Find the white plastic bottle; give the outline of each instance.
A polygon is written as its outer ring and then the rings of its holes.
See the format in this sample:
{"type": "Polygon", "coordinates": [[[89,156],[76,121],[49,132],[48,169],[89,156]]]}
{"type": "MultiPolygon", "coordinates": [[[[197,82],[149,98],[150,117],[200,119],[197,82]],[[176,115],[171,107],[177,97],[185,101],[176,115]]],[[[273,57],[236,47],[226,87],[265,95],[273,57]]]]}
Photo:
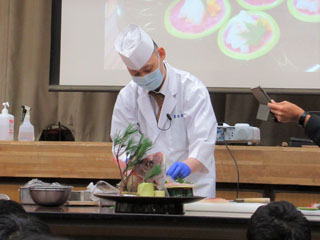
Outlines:
{"type": "Polygon", "coordinates": [[[21,124],[19,128],[18,139],[20,141],[34,141],[35,137],[34,136],[34,128],[30,121],[30,112],[31,108],[27,106],[22,106],[22,119],[23,123],[21,124]]]}
{"type": "Polygon", "coordinates": [[[10,141],[14,140],[14,116],[8,113],[8,111],[7,107],[9,107],[9,103],[7,102],[6,102],[1,105],[3,105],[3,109],[1,114],[0,115],[0,140],[3,140],[10,141]]]}

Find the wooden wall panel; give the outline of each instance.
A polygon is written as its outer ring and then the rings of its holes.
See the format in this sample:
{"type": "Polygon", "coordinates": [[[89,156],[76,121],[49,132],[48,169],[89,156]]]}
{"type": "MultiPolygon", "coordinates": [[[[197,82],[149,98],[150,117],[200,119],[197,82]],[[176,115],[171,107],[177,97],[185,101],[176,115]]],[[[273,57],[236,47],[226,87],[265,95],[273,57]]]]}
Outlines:
{"type": "Polygon", "coordinates": [[[59,178],[88,178],[103,179],[107,178],[112,179],[119,179],[119,173],[113,160],[111,149],[111,143],[96,143],[74,142],[2,142],[0,145],[0,164],[5,167],[0,168],[0,176],[5,177],[36,177],[59,178]]]}
{"type": "MultiPolygon", "coordinates": [[[[240,173],[240,183],[246,183],[269,184],[284,184],[295,185],[316,186],[320,186],[320,148],[316,147],[297,148],[289,147],[272,147],[250,146],[229,146],[238,164],[240,173]]],[[[215,150],[216,167],[217,175],[217,182],[236,182],[237,178],[235,165],[230,155],[227,151],[225,146],[217,146],[215,150]]]]}
{"type": "Polygon", "coordinates": [[[279,201],[283,200],[288,201],[295,205],[296,207],[303,206],[301,207],[311,206],[311,204],[316,203],[320,203],[320,192],[319,194],[311,193],[301,193],[297,192],[293,193],[289,192],[285,193],[281,192],[283,193],[276,193],[275,201],[279,201]]]}
{"type": "MultiPolygon", "coordinates": [[[[113,160],[111,149],[111,143],[63,142],[0,142],[0,177],[36,177],[59,178],[78,178],[101,179],[119,179],[119,172],[113,160]]],[[[314,186],[320,186],[320,148],[316,147],[312,148],[268,147],[250,146],[229,146],[238,163],[240,172],[240,183],[246,183],[269,184],[284,184],[314,186]]],[[[217,177],[217,182],[236,182],[237,179],[235,166],[225,146],[216,146],[215,154],[217,177]]]]}

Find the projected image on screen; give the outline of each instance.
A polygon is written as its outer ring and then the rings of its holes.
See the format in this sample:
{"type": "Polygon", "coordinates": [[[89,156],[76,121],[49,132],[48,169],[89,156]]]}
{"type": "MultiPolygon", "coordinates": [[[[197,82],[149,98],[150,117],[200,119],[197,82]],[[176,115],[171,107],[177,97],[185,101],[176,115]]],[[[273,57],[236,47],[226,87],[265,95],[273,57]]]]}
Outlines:
{"type": "Polygon", "coordinates": [[[218,42],[219,46],[223,53],[230,57],[237,59],[248,60],[260,57],[270,51],[274,47],[277,42],[279,38],[279,29],[276,23],[273,18],[269,15],[263,12],[254,12],[246,11],[242,10],[241,12],[230,20],[225,27],[222,28],[219,32],[218,38],[218,42]]]}
{"type": "Polygon", "coordinates": [[[176,37],[183,38],[201,38],[209,35],[215,32],[228,18],[230,14],[230,6],[228,0],[200,0],[196,1],[192,0],[176,0],[170,5],[166,11],[165,16],[165,26],[169,33],[176,37]]]}
{"type": "Polygon", "coordinates": [[[282,0],[245,0],[237,0],[238,3],[244,8],[251,10],[267,10],[273,8],[277,6],[284,1],[282,0]]]}
{"type": "Polygon", "coordinates": [[[114,69],[116,70],[125,69],[125,67],[121,62],[119,55],[115,50],[114,46],[114,42],[116,38],[120,31],[120,30],[117,23],[118,19],[119,11],[118,0],[108,0],[105,4],[105,26],[104,44],[105,42],[104,51],[104,68],[107,69],[114,69]]]}
{"type": "Polygon", "coordinates": [[[129,24],[133,23],[138,25],[148,33],[159,46],[165,49],[167,63],[179,69],[189,72],[198,78],[211,90],[222,89],[251,88],[259,85],[265,88],[284,89],[320,89],[320,29],[319,12],[320,0],[160,0],[63,0],[61,8],[61,46],[59,54],[60,64],[58,69],[60,85],[110,87],[114,89],[119,89],[129,83],[132,78],[114,47],[114,42],[120,31],[129,24]]]}
{"type": "Polygon", "coordinates": [[[298,19],[305,22],[320,22],[320,0],[288,0],[288,8],[291,14],[298,19]]]}

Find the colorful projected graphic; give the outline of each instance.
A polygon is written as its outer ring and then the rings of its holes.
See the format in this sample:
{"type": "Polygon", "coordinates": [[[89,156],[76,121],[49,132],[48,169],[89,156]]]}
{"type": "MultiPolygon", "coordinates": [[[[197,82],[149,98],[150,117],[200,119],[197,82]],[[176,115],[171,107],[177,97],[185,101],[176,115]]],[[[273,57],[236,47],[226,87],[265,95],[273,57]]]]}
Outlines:
{"type": "Polygon", "coordinates": [[[244,10],[228,21],[228,22],[224,27],[219,30],[218,39],[218,43],[219,47],[224,54],[234,59],[249,60],[260,57],[270,51],[275,46],[279,39],[280,32],[277,24],[271,16],[263,12],[244,11],[244,10]]]}
{"type": "Polygon", "coordinates": [[[237,0],[237,1],[242,7],[250,10],[254,10],[258,11],[263,10],[267,10],[273,8],[277,6],[283,2],[283,0],[237,0]]]}
{"type": "Polygon", "coordinates": [[[288,0],[288,3],[287,1],[289,11],[294,17],[302,21],[307,22],[320,22],[320,0],[288,0]]]}
{"type": "Polygon", "coordinates": [[[224,22],[229,18],[230,14],[230,6],[228,0],[200,0],[196,1],[190,0],[175,0],[169,7],[166,11],[165,16],[165,25],[168,32],[174,36],[179,38],[188,39],[192,39],[201,38],[209,35],[213,33],[221,27],[224,22]]]}

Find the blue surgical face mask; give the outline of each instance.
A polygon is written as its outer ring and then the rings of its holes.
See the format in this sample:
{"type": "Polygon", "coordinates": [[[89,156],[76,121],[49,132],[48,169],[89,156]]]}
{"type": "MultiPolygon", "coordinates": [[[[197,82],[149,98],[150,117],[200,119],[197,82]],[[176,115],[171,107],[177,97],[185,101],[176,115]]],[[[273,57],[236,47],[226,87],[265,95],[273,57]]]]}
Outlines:
{"type": "Polygon", "coordinates": [[[158,88],[159,88],[162,83],[163,79],[163,75],[160,70],[160,56],[159,59],[159,67],[154,71],[142,77],[140,77],[132,76],[133,81],[138,85],[148,91],[152,91],[158,88]]]}

